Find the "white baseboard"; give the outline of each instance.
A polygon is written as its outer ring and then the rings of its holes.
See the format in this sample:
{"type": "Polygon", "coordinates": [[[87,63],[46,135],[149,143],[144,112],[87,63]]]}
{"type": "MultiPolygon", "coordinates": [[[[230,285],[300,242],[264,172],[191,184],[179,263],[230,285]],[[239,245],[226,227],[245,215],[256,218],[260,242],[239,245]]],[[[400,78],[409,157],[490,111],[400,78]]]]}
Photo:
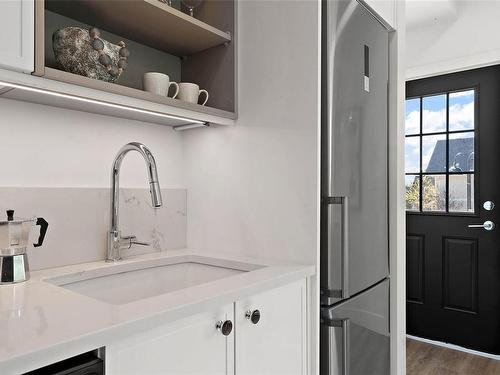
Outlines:
{"type": "Polygon", "coordinates": [[[456,345],[433,340],[419,337],[410,335],[405,335],[410,339],[423,342],[430,344],[463,352],[496,360],[500,360],[500,355],[496,355],[482,352],[466,348],[456,345]]]}

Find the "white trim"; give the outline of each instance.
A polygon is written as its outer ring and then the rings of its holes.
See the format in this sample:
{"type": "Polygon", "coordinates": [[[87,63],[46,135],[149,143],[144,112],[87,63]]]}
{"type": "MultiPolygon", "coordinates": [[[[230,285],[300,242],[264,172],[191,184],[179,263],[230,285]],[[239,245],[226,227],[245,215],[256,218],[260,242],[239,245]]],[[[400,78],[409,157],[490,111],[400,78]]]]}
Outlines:
{"type": "Polygon", "coordinates": [[[406,263],[406,222],[404,189],[404,147],[405,93],[405,1],[397,1],[395,5],[396,9],[396,30],[389,34],[389,62],[390,66],[389,77],[389,241],[390,283],[390,327],[391,337],[390,341],[391,375],[406,375],[406,271],[405,267],[406,263]]]}
{"type": "Polygon", "coordinates": [[[412,80],[445,74],[484,67],[493,65],[500,64],[500,49],[493,50],[470,56],[463,57],[455,59],[440,61],[434,63],[406,68],[406,76],[407,80],[412,80]]]}
{"type": "Polygon", "coordinates": [[[317,105],[316,109],[317,117],[316,127],[317,131],[316,146],[316,237],[316,274],[309,279],[311,284],[308,292],[311,294],[310,299],[310,313],[309,317],[310,321],[310,362],[308,374],[313,375],[319,374],[320,370],[320,322],[319,317],[320,295],[320,279],[319,275],[321,252],[320,246],[321,230],[320,222],[321,218],[321,104],[321,81],[322,71],[321,67],[322,61],[322,42],[321,38],[322,28],[322,1],[316,1],[318,22],[317,23],[317,73],[316,77],[317,87],[317,105]]]}
{"type": "Polygon", "coordinates": [[[496,360],[500,360],[500,355],[491,354],[478,351],[466,348],[456,345],[448,343],[442,342],[410,335],[405,335],[410,339],[442,347],[463,352],[466,353],[475,355],[496,360]]]}

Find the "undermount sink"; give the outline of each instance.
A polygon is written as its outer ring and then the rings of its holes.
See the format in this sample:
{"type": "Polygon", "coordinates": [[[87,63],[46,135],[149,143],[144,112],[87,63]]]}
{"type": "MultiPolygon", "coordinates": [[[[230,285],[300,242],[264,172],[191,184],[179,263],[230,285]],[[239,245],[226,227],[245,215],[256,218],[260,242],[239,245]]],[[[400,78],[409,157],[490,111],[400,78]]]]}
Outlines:
{"type": "Polygon", "coordinates": [[[194,262],[190,261],[159,266],[152,266],[126,270],[117,266],[91,272],[73,274],[46,280],[50,283],[75,292],[113,305],[120,305],[168,293],[224,278],[249,271],[194,262]]]}

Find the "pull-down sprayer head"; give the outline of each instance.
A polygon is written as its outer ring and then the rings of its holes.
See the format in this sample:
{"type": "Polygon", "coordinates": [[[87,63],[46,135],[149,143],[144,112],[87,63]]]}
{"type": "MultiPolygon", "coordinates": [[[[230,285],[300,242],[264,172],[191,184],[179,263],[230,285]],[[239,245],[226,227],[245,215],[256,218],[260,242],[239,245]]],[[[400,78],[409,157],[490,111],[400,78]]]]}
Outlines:
{"type": "Polygon", "coordinates": [[[155,182],[150,182],[150,191],[152,203],[153,208],[158,208],[162,206],[162,199],[160,187],[158,181],[153,181],[155,182]]]}

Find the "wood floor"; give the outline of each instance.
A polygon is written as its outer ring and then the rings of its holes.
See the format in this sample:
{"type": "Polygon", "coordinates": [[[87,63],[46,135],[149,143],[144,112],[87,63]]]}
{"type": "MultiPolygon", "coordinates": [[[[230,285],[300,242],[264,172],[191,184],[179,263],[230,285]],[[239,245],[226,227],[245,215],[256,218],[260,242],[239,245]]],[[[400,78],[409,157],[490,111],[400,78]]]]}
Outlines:
{"type": "Polygon", "coordinates": [[[418,341],[407,339],[407,375],[500,375],[500,361],[470,354],[459,351],[441,347],[418,341]]]}

